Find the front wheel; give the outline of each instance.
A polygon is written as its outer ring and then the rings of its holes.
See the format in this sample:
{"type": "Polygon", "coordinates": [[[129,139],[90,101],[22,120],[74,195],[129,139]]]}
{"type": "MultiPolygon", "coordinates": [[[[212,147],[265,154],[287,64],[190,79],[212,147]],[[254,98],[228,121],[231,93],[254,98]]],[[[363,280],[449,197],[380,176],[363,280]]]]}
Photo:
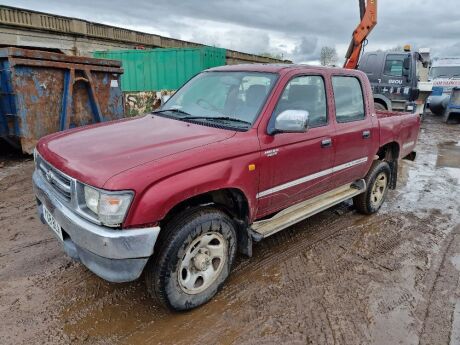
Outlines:
{"type": "Polygon", "coordinates": [[[389,164],[383,161],[375,161],[366,177],[367,188],[365,192],[353,198],[354,205],[357,211],[364,214],[372,214],[377,212],[380,208],[385,200],[389,185],[391,174],[391,170],[389,164]]]}
{"type": "Polygon", "coordinates": [[[234,222],[222,211],[207,207],[209,208],[196,209],[180,214],[166,226],[158,254],[148,264],[146,270],[146,283],[149,293],[167,307],[174,310],[188,310],[199,306],[209,301],[222,286],[229,274],[236,254],[236,234],[234,222]]]}
{"type": "Polygon", "coordinates": [[[377,102],[376,101],[374,105],[375,109],[375,110],[382,111],[387,111],[387,108],[382,104],[377,102]]]}

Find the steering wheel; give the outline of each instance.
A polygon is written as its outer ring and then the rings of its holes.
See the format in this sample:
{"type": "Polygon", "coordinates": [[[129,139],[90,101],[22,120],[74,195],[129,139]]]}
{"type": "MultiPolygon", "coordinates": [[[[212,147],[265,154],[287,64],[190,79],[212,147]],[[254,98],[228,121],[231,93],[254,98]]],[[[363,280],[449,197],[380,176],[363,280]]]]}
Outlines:
{"type": "Polygon", "coordinates": [[[197,104],[201,106],[203,108],[209,110],[219,111],[220,110],[208,101],[202,98],[201,98],[197,100],[197,104]],[[201,105],[204,104],[205,106],[201,105]]]}

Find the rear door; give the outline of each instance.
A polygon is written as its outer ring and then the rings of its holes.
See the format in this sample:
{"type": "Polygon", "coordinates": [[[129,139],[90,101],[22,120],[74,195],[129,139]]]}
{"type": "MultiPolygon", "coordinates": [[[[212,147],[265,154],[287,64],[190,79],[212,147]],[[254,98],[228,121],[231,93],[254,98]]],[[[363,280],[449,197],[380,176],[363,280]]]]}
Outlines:
{"type": "Polygon", "coordinates": [[[371,163],[372,155],[375,154],[374,142],[378,139],[378,134],[372,120],[374,112],[369,110],[369,106],[366,102],[363,89],[363,83],[357,76],[345,75],[332,75],[332,80],[336,127],[334,139],[334,145],[336,149],[334,163],[333,184],[336,187],[353,182],[365,176],[371,163]]]}
{"type": "Polygon", "coordinates": [[[286,82],[284,89],[272,114],[272,120],[285,110],[307,110],[310,115],[310,124],[306,133],[288,133],[268,134],[265,126],[259,129],[259,137],[264,158],[260,171],[261,177],[258,198],[258,218],[279,210],[291,205],[319,194],[328,188],[330,176],[329,170],[333,164],[334,148],[332,144],[335,128],[329,117],[325,81],[323,75],[296,75],[286,82]]]}

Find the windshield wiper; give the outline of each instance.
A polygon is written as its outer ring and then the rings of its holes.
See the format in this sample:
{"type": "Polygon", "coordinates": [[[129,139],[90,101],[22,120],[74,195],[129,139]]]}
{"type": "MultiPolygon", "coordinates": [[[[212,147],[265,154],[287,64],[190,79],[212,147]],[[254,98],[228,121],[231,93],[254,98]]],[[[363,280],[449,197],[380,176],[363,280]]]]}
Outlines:
{"type": "Polygon", "coordinates": [[[181,114],[188,116],[191,116],[191,114],[187,112],[180,109],[174,108],[170,108],[172,109],[164,109],[151,112],[153,114],[161,113],[166,112],[171,112],[181,114]]]}
{"type": "Polygon", "coordinates": [[[190,116],[183,119],[190,120],[209,120],[214,121],[212,120],[219,121],[231,121],[249,125],[253,124],[251,122],[239,119],[226,116],[213,117],[211,116],[190,116]]]}
{"type": "Polygon", "coordinates": [[[240,123],[245,124],[250,126],[252,124],[251,122],[227,116],[220,116],[216,117],[210,116],[192,116],[191,114],[180,109],[173,108],[171,109],[165,109],[154,111],[153,110],[152,114],[156,114],[166,112],[172,112],[184,115],[186,116],[181,117],[181,119],[186,120],[190,120],[221,121],[231,121],[240,123]]]}

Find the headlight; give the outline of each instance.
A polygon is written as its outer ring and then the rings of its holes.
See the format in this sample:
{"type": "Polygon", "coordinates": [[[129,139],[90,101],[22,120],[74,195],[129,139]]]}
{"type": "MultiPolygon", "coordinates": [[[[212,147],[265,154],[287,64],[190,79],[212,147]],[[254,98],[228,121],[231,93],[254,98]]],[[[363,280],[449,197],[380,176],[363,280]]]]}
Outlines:
{"type": "Polygon", "coordinates": [[[102,224],[112,227],[118,226],[123,222],[133,197],[133,193],[127,192],[119,193],[105,192],[88,186],[84,186],[85,206],[94,213],[102,224]]]}

